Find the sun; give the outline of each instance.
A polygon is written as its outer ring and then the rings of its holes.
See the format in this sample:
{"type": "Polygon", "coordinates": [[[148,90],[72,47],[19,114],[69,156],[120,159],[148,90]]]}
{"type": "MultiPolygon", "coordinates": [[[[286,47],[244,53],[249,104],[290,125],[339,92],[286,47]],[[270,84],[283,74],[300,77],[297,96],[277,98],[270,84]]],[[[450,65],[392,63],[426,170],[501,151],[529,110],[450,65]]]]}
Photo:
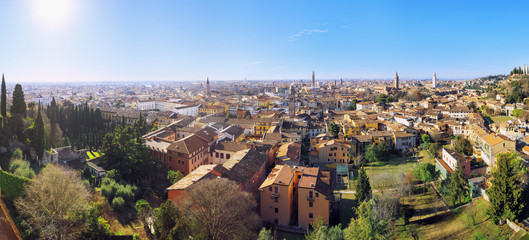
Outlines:
{"type": "Polygon", "coordinates": [[[59,25],[66,24],[70,19],[73,12],[73,0],[34,0],[34,7],[36,15],[38,21],[44,24],[55,27],[59,25]]]}

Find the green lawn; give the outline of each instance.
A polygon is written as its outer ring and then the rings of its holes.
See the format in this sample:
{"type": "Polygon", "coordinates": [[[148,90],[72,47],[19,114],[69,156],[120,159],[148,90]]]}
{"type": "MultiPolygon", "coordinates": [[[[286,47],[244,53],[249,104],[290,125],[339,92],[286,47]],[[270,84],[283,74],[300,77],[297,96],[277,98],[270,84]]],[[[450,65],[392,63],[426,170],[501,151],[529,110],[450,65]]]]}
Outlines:
{"type": "Polygon", "coordinates": [[[512,117],[508,116],[498,116],[496,117],[491,117],[491,118],[494,123],[501,122],[505,122],[513,119],[512,117]]]}
{"type": "MultiPolygon", "coordinates": [[[[438,215],[434,217],[419,221],[412,222],[418,225],[418,230],[420,239],[508,239],[514,232],[505,224],[501,226],[494,225],[486,214],[486,210],[489,203],[482,198],[479,198],[470,206],[463,209],[459,212],[452,212],[438,215]],[[472,221],[472,216],[474,216],[475,222],[472,221]]],[[[399,231],[397,230],[398,239],[411,239],[406,232],[401,226],[399,231]]]]}
{"type": "Polygon", "coordinates": [[[371,163],[367,164],[365,168],[373,189],[380,189],[393,188],[395,184],[401,176],[406,174],[412,171],[417,163],[414,156],[409,157],[405,157],[395,156],[392,155],[388,161],[371,163]]]}
{"type": "Polygon", "coordinates": [[[435,159],[429,157],[429,155],[427,151],[425,150],[420,150],[418,154],[419,161],[422,163],[430,163],[435,165],[435,159]]]}

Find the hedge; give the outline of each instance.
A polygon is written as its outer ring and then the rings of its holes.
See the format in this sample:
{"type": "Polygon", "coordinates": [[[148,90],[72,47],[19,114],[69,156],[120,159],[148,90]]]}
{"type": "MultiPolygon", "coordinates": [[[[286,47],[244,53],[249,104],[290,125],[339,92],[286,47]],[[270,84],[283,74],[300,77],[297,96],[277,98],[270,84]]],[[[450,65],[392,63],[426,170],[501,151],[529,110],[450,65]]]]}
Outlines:
{"type": "Polygon", "coordinates": [[[0,170],[0,188],[2,196],[4,196],[6,200],[12,201],[24,192],[24,185],[30,181],[29,179],[17,176],[3,170],[0,170]]]}

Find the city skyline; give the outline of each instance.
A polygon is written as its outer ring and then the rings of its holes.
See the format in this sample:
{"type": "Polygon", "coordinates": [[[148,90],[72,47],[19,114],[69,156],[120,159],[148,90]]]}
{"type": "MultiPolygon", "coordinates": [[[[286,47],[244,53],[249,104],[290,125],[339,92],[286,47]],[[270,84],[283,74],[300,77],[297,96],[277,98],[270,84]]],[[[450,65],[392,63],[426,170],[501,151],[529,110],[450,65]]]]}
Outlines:
{"type": "Polygon", "coordinates": [[[315,71],[317,80],[344,79],[391,79],[398,70],[400,79],[428,79],[434,71],[440,74],[440,79],[470,79],[489,75],[506,74],[514,67],[529,63],[528,51],[522,47],[528,34],[520,30],[518,24],[528,18],[523,12],[525,2],[502,4],[487,2],[471,2],[415,3],[408,1],[374,3],[358,2],[341,2],[332,4],[309,1],[253,3],[241,1],[226,2],[180,2],[160,1],[155,4],[136,1],[111,1],[36,0],[32,1],[2,1],[0,7],[7,10],[0,17],[0,70],[12,82],[89,82],[112,81],[168,81],[205,80],[208,76],[212,81],[252,79],[273,80],[311,80],[310,72],[315,71]]]}

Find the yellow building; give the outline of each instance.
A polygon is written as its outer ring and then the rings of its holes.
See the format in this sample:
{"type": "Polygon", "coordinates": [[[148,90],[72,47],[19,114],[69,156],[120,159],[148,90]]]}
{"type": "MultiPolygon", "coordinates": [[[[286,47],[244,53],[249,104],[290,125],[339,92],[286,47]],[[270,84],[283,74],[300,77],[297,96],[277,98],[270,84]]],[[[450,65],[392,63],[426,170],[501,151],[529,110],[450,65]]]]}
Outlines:
{"type": "Polygon", "coordinates": [[[226,112],[226,107],[222,106],[208,105],[202,105],[199,109],[199,113],[203,113],[209,115],[211,114],[224,113],[226,112]]]}
{"type": "Polygon", "coordinates": [[[254,124],[254,134],[260,136],[262,136],[264,133],[269,131],[272,126],[276,126],[279,122],[279,120],[272,118],[256,118],[254,124]]]}
{"type": "Polygon", "coordinates": [[[349,159],[349,155],[351,151],[351,144],[342,140],[336,139],[328,141],[321,142],[317,149],[318,153],[318,161],[328,163],[347,163],[349,159]]]}
{"type": "Polygon", "coordinates": [[[354,135],[361,135],[363,130],[364,131],[373,130],[378,130],[379,126],[379,122],[373,120],[355,119],[350,119],[349,121],[345,120],[347,121],[342,126],[342,130],[346,138],[349,138],[354,135]]]}

